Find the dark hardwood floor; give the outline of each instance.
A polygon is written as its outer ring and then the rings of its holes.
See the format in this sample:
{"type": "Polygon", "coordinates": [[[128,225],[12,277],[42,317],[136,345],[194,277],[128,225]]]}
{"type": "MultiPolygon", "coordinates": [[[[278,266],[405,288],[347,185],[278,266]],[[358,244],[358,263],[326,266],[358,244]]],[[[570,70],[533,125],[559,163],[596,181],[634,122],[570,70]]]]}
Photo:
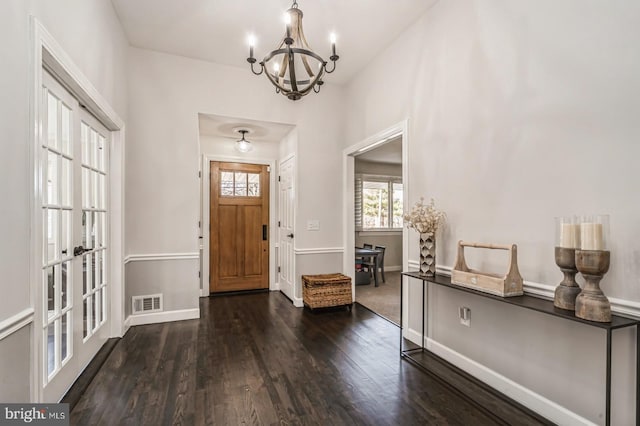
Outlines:
{"type": "Polygon", "coordinates": [[[361,425],[533,425],[546,423],[528,411],[507,403],[439,362],[433,363],[440,377],[422,372],[399,357],[398,348],[399,328],[357,304],[350,312],[345,310],[315,313],[296,308],[280,293],[260,293],[201,299],[201,319],[153,325],[132,327],[118,343],[71,413],[71,423],[78,425],[116,424],[131,425],[272,425],[276,424],[361,425]],[[457,388],[469,389],[475,400],[471,402],[457,388]]]}

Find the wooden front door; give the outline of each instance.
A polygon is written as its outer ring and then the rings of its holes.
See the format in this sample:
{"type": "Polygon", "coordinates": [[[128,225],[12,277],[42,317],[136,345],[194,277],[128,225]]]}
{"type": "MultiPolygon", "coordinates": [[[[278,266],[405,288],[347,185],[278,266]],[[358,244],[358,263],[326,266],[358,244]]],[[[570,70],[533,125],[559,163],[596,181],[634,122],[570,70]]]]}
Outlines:
{"type": "Polygon", "coordinates": [[[211,175],[210,202],[210,291],[214,293],[219,292],[264,289],[269,287],[269,228],[269,175],[268,166],[264,165],[218,162],[210,162],[211,175]]]}

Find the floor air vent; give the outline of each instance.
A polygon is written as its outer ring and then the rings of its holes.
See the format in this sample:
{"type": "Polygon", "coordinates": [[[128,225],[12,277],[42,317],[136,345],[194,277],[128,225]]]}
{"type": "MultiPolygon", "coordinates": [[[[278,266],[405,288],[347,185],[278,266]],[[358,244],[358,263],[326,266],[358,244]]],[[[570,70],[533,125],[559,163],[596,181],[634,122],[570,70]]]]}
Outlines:
{"type": "Polygon", "coordinates": [[[132,299],[132,314],[138,314],[144,313],[157,312],[162,311],[162,294],[155,294],[157,295],[134,296],[132,299]]]}

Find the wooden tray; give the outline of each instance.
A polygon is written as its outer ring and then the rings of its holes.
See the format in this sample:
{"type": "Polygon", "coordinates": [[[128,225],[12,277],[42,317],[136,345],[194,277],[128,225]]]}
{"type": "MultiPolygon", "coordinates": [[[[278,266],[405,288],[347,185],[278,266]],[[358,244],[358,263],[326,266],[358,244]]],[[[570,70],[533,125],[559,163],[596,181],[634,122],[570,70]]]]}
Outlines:
{"type": "Polygon", "coordinates": [[[452,271],[451,282],[460,285],[502,297],[519,296],[523,294],[523,279],[519,272],[517,264],[517,247],[515,244],[509,245],[503,245],[476,243],[460,241],[459,240],[456,263],[452,271]],[[509,269],[505,275],[501,275],[486,273],[469,268],[466,263],[464,255],[464,247],[468,247],[505,250],[510,251],[509,269]]]}

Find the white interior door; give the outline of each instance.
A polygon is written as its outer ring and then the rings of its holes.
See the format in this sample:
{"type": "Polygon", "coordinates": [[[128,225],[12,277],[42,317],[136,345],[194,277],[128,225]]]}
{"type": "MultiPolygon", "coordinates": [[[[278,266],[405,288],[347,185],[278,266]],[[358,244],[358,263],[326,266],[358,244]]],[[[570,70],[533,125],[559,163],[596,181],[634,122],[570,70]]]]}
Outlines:
{"type": "Polygon", "coordinates": [[[279,258],[278,279],[280,290],[292,300],[295,300],[295,260],[294,243],[295,185],[295,157],[291,157],[280,163],[279,180],[279,258]]]}
{"type": "Polygon", "coordinates": [[[81,107],[75,98],[48,73],[43,72],[40,165],[42,196],[42,283],[39,301],[42,322],[37,331],[42,343],[41,352],[42,402],[57,402],[64,394],[107,339],[109,330],[109,301],[107,296],[108,246],[108,147],[110,140],[110,132],[81,107]]]}

